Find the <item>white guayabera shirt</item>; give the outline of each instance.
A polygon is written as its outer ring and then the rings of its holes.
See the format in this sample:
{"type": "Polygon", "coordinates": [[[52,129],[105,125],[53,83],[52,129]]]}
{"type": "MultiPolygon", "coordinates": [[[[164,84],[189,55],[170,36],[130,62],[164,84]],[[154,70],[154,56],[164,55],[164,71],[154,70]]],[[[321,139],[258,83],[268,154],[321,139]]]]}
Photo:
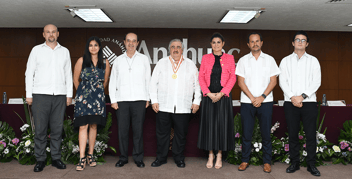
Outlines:
{"type": "Polygon", "coordinates": [[[181,64],[176,74],[177,78],[173,80],[172,75],[174,74],[171,62],[170,61],[168,56],[164,58],[160,59],[154,69],[151,80],[150,87],[150,96],[152,104],[159,103],[159,110],[163,112],[176,113],[191,113],[192,100],[194,97],[193,104],[199,105],[201,101],[201,90],[199,85],[198,76],[198,70],[193,61],[187,58],[183,58],[184,61],[181,64]]]}
{"type": "Polygon", "coordinates": [[[319,62],[317,58],[313,56],[306,53],[299,59],[297,54],[293,52],[291,55],[289,55],[282,59],[280,66],[281,73],[279,77],[280,86],[284,93],[285,101],[291,101],[291,97],[300,95],[304,92],[308,97],[302,101],[304,102],[316,102],[316,92],[321,84],[321,70],[319,62]]]}
{"type": "Polygon", "coordinates": [[[109,91],[111,102],[112,103],[120,102],[125,101],[137,101],[141,100],[145,101],[149,101],[149,85],[150,81],[151,71],[150,65],[148,57],[136,51],[132,58],[129,58],[126,53],[126,52],[118,57],[114,62],[111,73],[109,84],[109,91]]]}
{"type": "Polygon", "coordinates": [[[38,45],[33,48],[28,59],[26,73],[25,71],[26,93],[26,98],[32,98],[32,94],[64,95],[68,97],[72,97],[73,93],[73,89],[72,74],[70,54],[67,48],[63,47],[58,42],[57,45],[53,50],[45,43],[38,45]]]}
{"type": "MultiPolygon", "coordinates": [[[[280,75],[280,70],[277,65],[275,59],[271,56],[262,52],[261,52],[257,60],[251,53],[244,56],[238,61],[235,74],[244,78],[245,78],[245,83],[251,93],[254,97],[258,97],[262,95],[267,88],[270,82],[270,77],[280,75]]],[[[241,103],[251,103],[251,101],[247,95],[241,90],[241,103]]],[[[273,102],[273,92],[271,91],[264,100],[263,102],[273,102]]]]}

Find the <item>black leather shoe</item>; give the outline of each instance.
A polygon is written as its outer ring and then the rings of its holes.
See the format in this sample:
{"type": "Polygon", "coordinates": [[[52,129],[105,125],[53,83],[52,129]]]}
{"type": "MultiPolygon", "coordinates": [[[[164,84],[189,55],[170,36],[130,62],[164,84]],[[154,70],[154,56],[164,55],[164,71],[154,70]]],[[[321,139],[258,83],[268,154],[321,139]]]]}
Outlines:
{"type": "Polygon", "coordinates": [[[127,161],[119,160],[115,165],[115,167],[122,167],[129,162],[127,161]]]}
{"type": "Polygon", "coordinates": [[[286,173],[294,173],[295,171],[300,169],[299,163],[293,163],[286,169],[286,173]]]}
{"type": "Polygon", "coordinates": [[[182,160],[175,162],[177,165],[177,167],[181,168],[185,168],[185,164],[183,160],[182,160]]]}
{"type": "Polygon", "coordinates": [[[307,171],[309,171],[312,175],[317,176],[321,176],[321,175],[319,171],[315,166],[314,164],[311,164],[307,166],[307,171]]]}
{"type": "Polygon", "coordinates": [[[153,167],[158,167],[162,165],[168,163],[165,161],[160,161],[157,159],[150,165],[153,167]]]}
{"type": "Polygon", "coordinates": [[[135,165],[136,163],[137,167],[142,168],[146,167],[145,166],[144,162],[142,161],[135,161],[135,165]]]}
{"type": "Polygon", "coordinates": [[[57,168],[60,169],[66,169],[66,165],[59,159],[57,160],[53,160],[52,162],[52,166],[57,168]]]}
{"type": "Polygon", "coordinates": [[[39,172],[43,171],[43,169],[45,166],[45,162],[43,161],[37,161],[37,162],[34,168],[34,172],[39,172]]]}

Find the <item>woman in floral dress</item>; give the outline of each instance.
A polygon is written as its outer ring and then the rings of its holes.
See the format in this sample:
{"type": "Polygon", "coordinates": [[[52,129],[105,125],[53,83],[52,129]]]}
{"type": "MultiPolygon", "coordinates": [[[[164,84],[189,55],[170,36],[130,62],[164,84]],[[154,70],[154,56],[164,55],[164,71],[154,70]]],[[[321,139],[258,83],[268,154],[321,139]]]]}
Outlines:
{"type": "Polygon", "coordinates": [[[104,127],[106,122],[106,111],[104,89],[107,86],[110,69],[109,61],[103,58],[101,43],[98,37],[92,37],[88,39],[83,57],[79,58],[75,66],[74,73],[74,78],[73,80],[76,91],[75,101],[76,101],[74,112],[75,115],[74,124],[75,129],[79,131],[80,160],[76,168],[77,171],[83,170],[86,163],[91,166],[97,166],[93,156],[94,147],[97,133],[97,127],[104,127]],[[84,156],[87,143],[87,137],[89,142],[88,158],[84,156]],[[79,78],[81,78],[81,82],[79,82],[79,78]],[[89,136],[88,133],[88,127],[89,129],[89,136]]]}

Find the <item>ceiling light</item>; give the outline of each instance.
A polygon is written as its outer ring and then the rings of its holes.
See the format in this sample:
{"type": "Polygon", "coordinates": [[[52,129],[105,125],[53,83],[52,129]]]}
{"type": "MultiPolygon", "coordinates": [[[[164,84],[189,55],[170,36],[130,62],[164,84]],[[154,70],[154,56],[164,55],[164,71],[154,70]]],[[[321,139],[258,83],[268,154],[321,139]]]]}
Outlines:
{"type": "Polygon", "coordinates": [[[113,22],[104,12],[102,9],[85,9],[81,8],[77,9],[73,8],[71,10],[71,8],[67,10],[69,10],[71,15],[74,17],[73,14],[77,15],[79,17],[85,21],[86,22],[113,22]]]}
{"type": "Polygon", "coordinates": [[[346,26],[351,27],[352,27],[352,24],[350,24],[346,26]]]}
{"type": "Polygon", "coordinates": [[[221,23],[247,23],[251,20],[256,16],[257,19],[262,11],[256,10],[229,10],[228,12],[220,22],[221,23]]]}

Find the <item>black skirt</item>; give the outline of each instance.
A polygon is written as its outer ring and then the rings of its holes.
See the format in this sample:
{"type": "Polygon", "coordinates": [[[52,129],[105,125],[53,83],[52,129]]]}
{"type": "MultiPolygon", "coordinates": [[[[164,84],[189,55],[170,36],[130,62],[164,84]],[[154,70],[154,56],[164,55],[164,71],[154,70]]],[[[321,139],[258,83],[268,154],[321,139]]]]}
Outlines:
{"type": "Polygon", "coordinates": [[[76,132],[79,132],[79,128],[80,126],[84,126],[88,124],[97,124],[97,127],[98,131],[104,128],[106,124],[106,118],[100,115],[87,115],[83,116],[75,117],[73,125],[76,132]]]}
{"type": "Polygon", "coordinates": [[[229,97],[224,96],[217,102],[212,104],[212,100],[208,97],[203,97],[201,107],[201,116],[199,132],[198,141],[197,147],[201,149],[208,150],[218,150],[227,151],[235,149],[234,124],[234,118],[232,104],[232,96],[230,92],[229,97]]]}

